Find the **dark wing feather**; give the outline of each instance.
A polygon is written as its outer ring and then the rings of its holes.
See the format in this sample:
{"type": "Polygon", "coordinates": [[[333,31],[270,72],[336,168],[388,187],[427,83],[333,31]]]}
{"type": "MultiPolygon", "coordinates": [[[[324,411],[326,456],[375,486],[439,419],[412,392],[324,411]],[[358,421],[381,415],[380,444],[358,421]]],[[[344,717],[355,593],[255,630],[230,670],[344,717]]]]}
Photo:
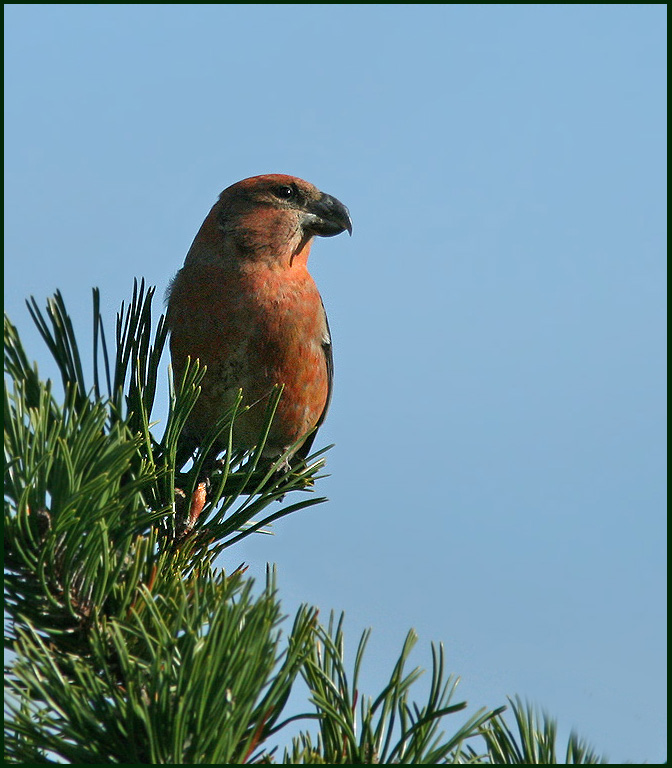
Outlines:
{"type": "Polygon", "coordinates": [[[327,338],[323,341],[322,348],[324,353],[327,372],[327,382],[328,386],[327,397],[324,408],[318,420],[315,428],[303,444],[295,454],[295,458],[302,462],[309,454],[318,431],[325,419],[330,405],[332,395],[334,366],[333,361],[333,353],[331,339],[331,334],[324,304],[321,299],[324,314],[327,333],[327,338]]]}

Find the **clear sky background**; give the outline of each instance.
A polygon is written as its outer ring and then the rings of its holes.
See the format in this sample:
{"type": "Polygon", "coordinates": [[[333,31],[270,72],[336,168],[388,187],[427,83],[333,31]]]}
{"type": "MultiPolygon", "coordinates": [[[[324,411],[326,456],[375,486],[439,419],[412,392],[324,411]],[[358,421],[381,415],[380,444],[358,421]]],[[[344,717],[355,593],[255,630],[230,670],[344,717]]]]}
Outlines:
{"type": "MultiPolygon", "coordinates": [[[[430,640],[445,642],[449,670],[463,677],[459,690],[472,708],[499,705],[516,693],[558,717],[563,737],[573,727],[611,761],[662,762],[666,756],[666,7],[661,5],[479,5],[5,5],[5,306],[45,375],[52,370],[22,302],[30,294],[42,301],[60,287],[84,338],[90,329],[91,286],[101,287],[110,334],[116,311],[139,275],[163,293],[220,190],[243,177],[280,171],[305,178],[349,205],[355,232],[315,243],[310,265],[327,307],[334,340],[336,373],[333,405],[315,446],[337,443],[328,456],[329,476],[318,487],[331,501],[277,523],[275,537],[257,537],[221,560],[227,568],[245,560],[260,579],[267,561],[277,563],[284,609],[292,613],[301,601],[346,612],[349,648],[355,648],[361,629],[373,625],[364,693],[378,693],[411,626],[421,637],[412,661],[427,666],[430,640]]],[[[157,417],[165,417],[165,386],[157,417]]]]}

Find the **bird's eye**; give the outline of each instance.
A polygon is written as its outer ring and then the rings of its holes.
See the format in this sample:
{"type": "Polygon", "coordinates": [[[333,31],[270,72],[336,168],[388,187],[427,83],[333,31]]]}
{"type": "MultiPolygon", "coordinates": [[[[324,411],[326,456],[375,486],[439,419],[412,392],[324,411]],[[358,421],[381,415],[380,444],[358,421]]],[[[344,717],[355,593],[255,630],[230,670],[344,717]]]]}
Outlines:
{"type": "Polygon", "coordinates": [[[296,196],[296,191],[293,186],[286,185],[282,185],[277,187],[273,191],[274,195],[280,199],[289,200],[296,196]]]}

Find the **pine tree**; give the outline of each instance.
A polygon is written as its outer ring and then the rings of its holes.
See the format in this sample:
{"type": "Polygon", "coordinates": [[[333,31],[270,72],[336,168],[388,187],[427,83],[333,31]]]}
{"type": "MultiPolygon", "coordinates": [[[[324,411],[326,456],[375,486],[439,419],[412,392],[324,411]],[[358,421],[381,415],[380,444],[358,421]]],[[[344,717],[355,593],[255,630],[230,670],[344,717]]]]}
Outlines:
{"type": "MultiPolygon", "coordinates": [[[[431,682],[425,703],[414,704],[410,693],[422,670],[405,668],[417,636],[410,631],[384,689],[375,697],[362,696],[358,686],[369,632],[359,642],[351,675],[345,667],[343,616],[321,625],[316,609],[303,605],[290,622],[283,616],[274,573],[270,569],[264,589],[255,589],[241,568],[228,575],[213,565],[218,554],[284,516],[325,500],[314,495],[324,461],[320,451],[289,472],[282,471],[284,456],[268,469],[259,460],[281,391],[275,393],[257,449],[246,452],[231,450],[232,427],[241,402],[213,426],[210,438],[187,471],[176,465],[179,434],[197,399],[203,371],[195,363],[170,393],[170,408],[162,437],[157,441],[151,428],[158,376],[167,333],[162,316],[153,329],[152,290],[135,283],[132,301],[117,316],[114,356],[109,355],[97,289],[93,291],[93,380],[85,378],[77,338],[60,292],[41,310],[33,298],[27,306],[61,373],[63,397],[56,397],[52,381],[41,381],[36,364],[30,364],[16,329],[5,316],[5,527],[6,661],[5,759],[13,763],[115,763],[222,764],[267,763],[557,763],[555,722],[518,700],[511,700],[517,734],[508,727],[501,709],[458,715],[468,705],[454,701],[456,679],[446,673],[443,646],[432,646],[431,682]],[[291,689],[301,677],[311,693],[305,715],[284,714],[291,689]],[[221,435],[228,436],[229,450],[215,466],[206,461],[207,450],[221,435]],[[305,728],[279,753],[284,727],[298,720],[305,728]]],[[[565,751],[566,763],[597,763],[599,756],[573,735],[565,751]]]]}

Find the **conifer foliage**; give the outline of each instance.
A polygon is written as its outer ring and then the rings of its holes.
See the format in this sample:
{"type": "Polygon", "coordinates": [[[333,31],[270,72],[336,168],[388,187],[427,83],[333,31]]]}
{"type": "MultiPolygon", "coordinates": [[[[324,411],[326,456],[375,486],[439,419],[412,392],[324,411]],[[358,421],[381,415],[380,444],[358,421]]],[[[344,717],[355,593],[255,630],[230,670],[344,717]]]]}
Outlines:
{"type": "MultiPolygon", "coordinates": [[[[291,621],[283,615],[272,569],[263,589],[256,589],[242,568],[228,575],[213,565],[217,554],[292,512],[325,501],[314,494],[324,462],[321,451],[287,472],[283,456],[269,467],[259,460],[281,391],[274,393],[256,450],[232,451],[230,436],[241,402],[220,418],[202,449],[185,467],[178,464],[180,432],[198,397],[203,372],[195,362],[170,391],[169,416],[153,413],[167,331],[162,316],[154,326],[152,311],[153,289],[136,282],[130,303],[118,312],[113,350],[107,345],[97,288],[93,292],[92,375],[87,379],[77,339],[60,291],[41,309],[34,299],[28,303],[30,313],[61,374],[60,387],[42,379],[25,352],[16,329],[5,315],[5,644],[6,650],[5,760],[14,763],[99,763],[238,764],[276,762],[302,764],[483,762],[505,764],[556,762],[554,723],[517,700],[511,701],[519,733],[512,733],[499,710],[480,710],[466,717],[464,702],[454,702],[456,679],[446,675],[443,647],[432,646],[430,691],[421,705],[410,698],[420,670],[405,671],[416,637],[411,630],[383,691],[371,698],[358,690],[368,633],[359,641],[352,675],[346,667],[342,616],[322,626],[316,609],[303,605],[291,621]],[[309,691],[305,714],[289,714],[285,704],[300,678],[309,691]],[[230,449],[214,464],[207,451],[223,435],[230,449]],[[166,424],[159,440],[152,431],[161,418],[166,424]]],[[[596,763],[600,758],[573,736],[564,755],[567,763],[596,763]]]]}

